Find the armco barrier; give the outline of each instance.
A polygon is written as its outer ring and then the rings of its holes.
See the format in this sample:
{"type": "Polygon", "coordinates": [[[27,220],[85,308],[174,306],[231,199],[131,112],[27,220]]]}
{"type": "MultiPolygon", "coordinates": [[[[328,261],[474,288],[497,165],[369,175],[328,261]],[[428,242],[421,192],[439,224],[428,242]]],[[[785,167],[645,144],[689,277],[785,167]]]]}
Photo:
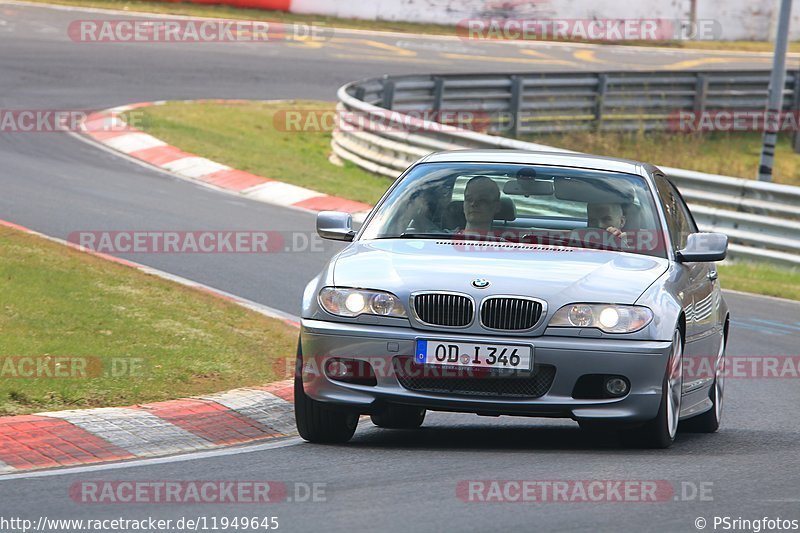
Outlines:
{"type": "MultiPolygon", "coordinates": [[[[516,75],[448,75],[444,76],[405,76],[374,78],[348,84],[339,89],[337,109],[343,121],[351,123],[353,127],[341,127],[334,132],[332,146],[335,154],[371,172],[394,178],[420,157],[435,151],[468,148],[491,148],[554,151],[568,151],[552,147],[445,125],[408,116],[410,111],[470,110],[484,112],[506,112],[505,117],[529,106],[522,93],[514,90],[516,75]]],[[[661,167],[685,195],[701,228],[729,234],[731,257],[800,266],[800,188],[667,167],[661,167]]],[[[714,73],[714,80],[728,79],[728,89],[705,90],[706,103],[751,109],[765,106],[766,87],[748,90],[747,86],[765,77],[765,73],[742,73],[714,73]]],[[[647,99],[664,100],[664,85],[642,83],[638,89],[640,98],[627,106],[640,105],[647,99]]],[[[597,80],[597,74],[536,74],[533,78],[546,83],[551,75],[562,86],[565,79],[597,80]]],[[[794,88],[786,108],[796,109],[800,100],[800,76],[792,76],[790,82],[794,88]]],[[[632,73],[639,81],[656,78],[666,73],[632,73]]],[[[646,120],[652,126],[659,122],[630,112],[629,120],[646,120]]],[[[706,80],[698,84],[699,88],[712,86],[706,78],[697,78],[700,73],[682,75],[706,80]]],[[[621,126],[607,129],[630,129],[616,118],[610,123],[621,126]]],[[[696,101],[696,95],[685,94],[683,102],[696,101]]],[[[557,100],[565,107],[569,99],[566,95],[557,100]]]]}

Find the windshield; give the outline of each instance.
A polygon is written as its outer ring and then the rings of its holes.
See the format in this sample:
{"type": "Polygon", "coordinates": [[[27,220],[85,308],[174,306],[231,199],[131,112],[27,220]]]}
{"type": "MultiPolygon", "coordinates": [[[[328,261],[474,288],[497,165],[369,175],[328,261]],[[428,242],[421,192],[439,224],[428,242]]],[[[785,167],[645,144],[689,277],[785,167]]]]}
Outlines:
{"type": "Polygon", "coordinates": [[[652,196],[644,178],[634,175],[576,168],[494,163],[429,163],[418,165],[389,193],[363,231],[361,239],[415,238],[483,240],[615,250],[665,257],[665,247],[652,196]]]}

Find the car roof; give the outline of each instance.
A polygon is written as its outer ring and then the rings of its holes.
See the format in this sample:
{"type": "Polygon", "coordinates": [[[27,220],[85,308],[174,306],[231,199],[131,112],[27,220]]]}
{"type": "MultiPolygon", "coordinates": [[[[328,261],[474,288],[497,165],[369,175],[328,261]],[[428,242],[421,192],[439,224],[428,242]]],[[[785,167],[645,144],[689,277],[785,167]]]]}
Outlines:
{"type": "Polygon", "coordinates": [[[651,165],[631,160],[576,153],[540,151],[506,150],[453,150],[433,153],[421,159],[420,163],[443,162],[471,162],[494,163],[529,164],[574,167],[627,173],[641,176],[649,177],[648,170],[656,169],[651,165]]]}

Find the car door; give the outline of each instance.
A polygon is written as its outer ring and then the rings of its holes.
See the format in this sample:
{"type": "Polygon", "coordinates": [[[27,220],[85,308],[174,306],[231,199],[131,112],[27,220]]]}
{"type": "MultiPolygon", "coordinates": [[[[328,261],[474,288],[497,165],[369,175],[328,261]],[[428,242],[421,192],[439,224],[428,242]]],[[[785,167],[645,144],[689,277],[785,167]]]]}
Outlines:
{"type": "MultiPolygon", "coordinates": [[[[719,307],[719,291],[715,290],[716,280],[716,268],[713,263],[701,262],[686,262],[678,264],[683,280],[683,306],[686,318],[686,336],[684,349],[685,369],[696,369],[684,373],[684,391],[688,392],[702,386],[708,379],[708,373],[701,370],[707,367],[716,352],[714,348],[718,340],[716,335],[719,307]]],[[[689,234],[699,232],[688,207],[675,186],[662,176],[657,176],[656,181],[658,192],[666,217],[673,248],[677,251],[685,247],[689,234]]]]}

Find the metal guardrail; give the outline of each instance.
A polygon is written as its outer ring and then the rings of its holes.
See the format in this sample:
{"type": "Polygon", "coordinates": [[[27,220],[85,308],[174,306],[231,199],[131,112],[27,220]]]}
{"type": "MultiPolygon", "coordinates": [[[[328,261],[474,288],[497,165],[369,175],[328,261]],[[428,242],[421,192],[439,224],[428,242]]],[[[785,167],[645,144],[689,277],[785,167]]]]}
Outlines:
{"type": "MultiPolygon", "coordinates": [[[[768,71],[628,72],[576,73],[543,73],[500,75],[424,75],[389,77],[363,82],[355,86],[353,96],[378,106],[399,111],[434,110],[482,111],[493,118],[488,133],[507,133],[514,138],[523,134],[580,131],[643,131],[679,128],[681,113],[686,117],[719,111],[764,111],[766,102],[770,75],[768,71]]],[[[800,107],[800,71],[787,74],[783,103],[785,111],[797,111],[800,107]]]]}
{"type": "MultiPolygon", "coordinates": [[[[435,151],[469,148],[494,148],[551,151],[568,151],[552,147],[455,127],[411,116],[410,112],[461,110],[500,112],[499,116],[509,116],[508,104],[516,100],[522,109],[528,108],[527,92],[515,94],[515,79],[523,79],[521,87],[527,91],[538,81],[544,88],[563,87],[566,79],[575,84],[581,79],[589,87],[603,74],[492,75],[404,76],[375,78],[347,84],[338,90],[340,126],[333,134],[332,148],[336,155],[374,173],[394,178],[420,157],[435,151]]],[[[689,203],[701,229],[729,234],[731,257],[800,266],[800,188],[667,167],[661,167],[680,189],[689,203]]],[[[629,105],[640,105],[645,93],[656,100],[666,98],[665,86],[674,87],[690,78],[695,80],[695,87],[703,91],[705,105],[717,105],[750,110],[764,107],[766,99],[766,86],[757,85],[768,80],[768,73],[634,73],[606,73],[606,83],[615,86],[618,74],[625,74],[626,84],[638,84],[641,98],[629,105]],[[658,75],[669,79],[663,83],[654,83],[658,75]]],[[[800,103],[800,75],[787,77],[793,87],[787,107],[795,110],[800,103]]],[[[632,114],[629,119],[654,130],[659,120],[632,114]]],[[[622,125],[622,118],[605,116],[609,121],[601,129],[613,129],[609,124],[622,125]]],[[[688,95],[671,94],[670,101],[687,102],[688,95]]],[[[574,124],[587,124],[579,115],[572,115],[574,124]]],[[[487,131],[502,127],[500,123],[493,123],[487,131]]],[[[565,93],[560,103],[565,104],[571,101],[565,93]]]]}

